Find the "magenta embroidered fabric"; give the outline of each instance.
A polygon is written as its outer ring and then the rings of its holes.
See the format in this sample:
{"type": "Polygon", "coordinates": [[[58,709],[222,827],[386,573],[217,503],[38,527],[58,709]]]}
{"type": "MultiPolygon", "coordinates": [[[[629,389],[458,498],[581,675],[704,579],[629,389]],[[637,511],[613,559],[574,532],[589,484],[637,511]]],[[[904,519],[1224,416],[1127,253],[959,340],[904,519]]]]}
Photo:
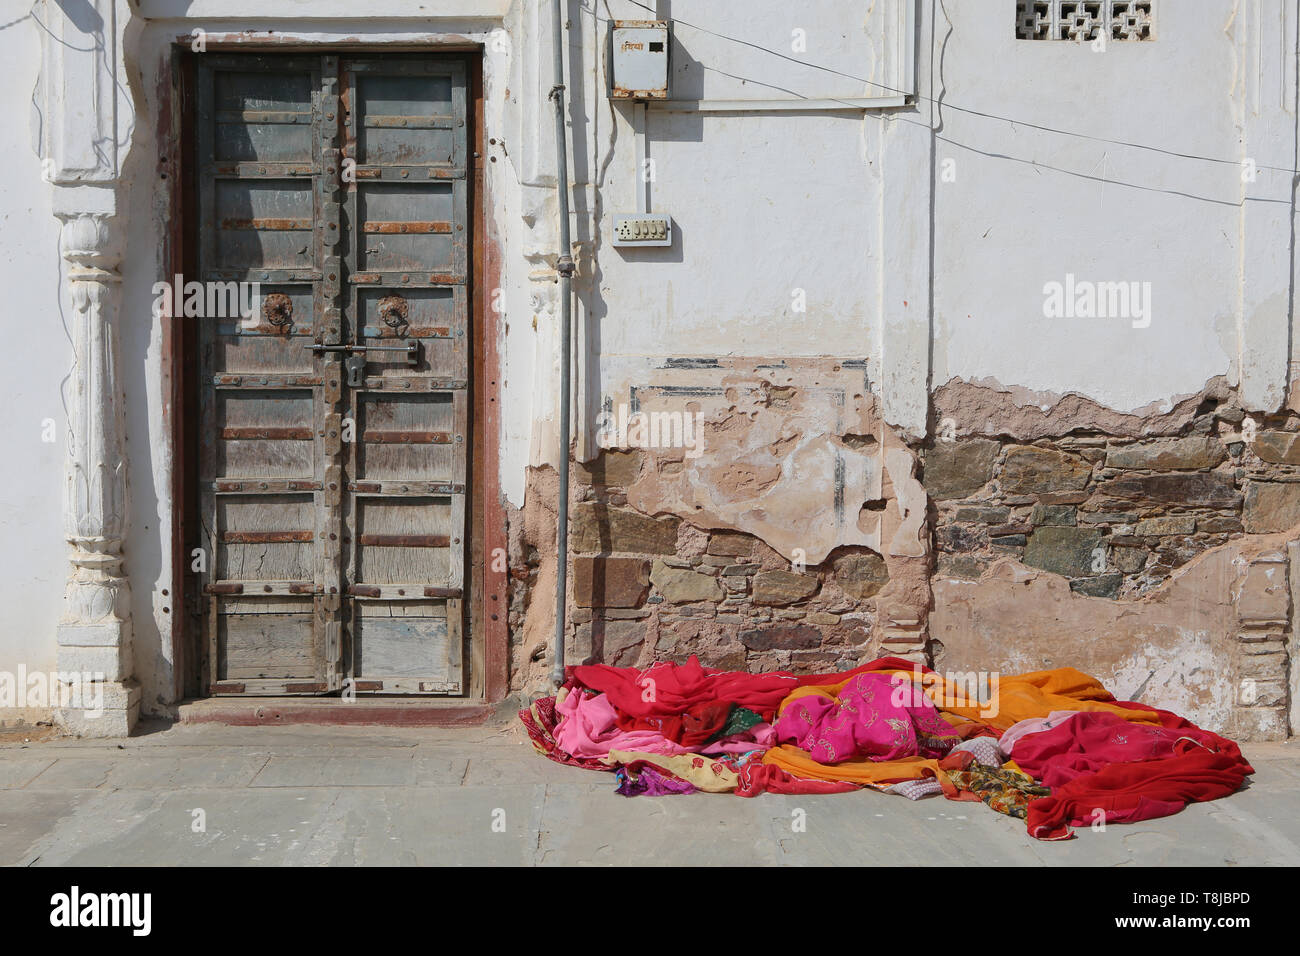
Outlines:
{"type": "Polygon", "coordinates": [[[803,696],[789,704],[774,726],[777,742],[796,744],[819,763],[831,764],[864,756],[873,760],[891,760],[909,756],[942,757],[959,741],[952,727],[941,718],[933,705],[924,694],[912,693],[910,688],[897,686],[888,674],[864,673],[851,680],[835,699],[819,696],[803,696]]]}

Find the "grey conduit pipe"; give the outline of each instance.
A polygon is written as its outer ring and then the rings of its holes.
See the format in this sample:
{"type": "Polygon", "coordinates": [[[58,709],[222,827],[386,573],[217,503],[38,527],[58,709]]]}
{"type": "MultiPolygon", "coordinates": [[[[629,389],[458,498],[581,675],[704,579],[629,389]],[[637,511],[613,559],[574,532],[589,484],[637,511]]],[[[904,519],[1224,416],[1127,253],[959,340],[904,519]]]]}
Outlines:
{"type": "Polygon", "coordinates": [[[564,681],[567,590],[568,514],[570,471],[569,437],[570,433],[571,350],[571,282],[575,267],[571,254],[565,112],[564,31],[563,0],[553,0],[553,86],[549,94],[555,105],[555,143],[557,162],[557,188],[559,228],[559,255],[556,265],[560,286],[561,369],[559,439],[559,492],[557,530],[557,568],[555,640],[552,656],[551,682],[558,688],[564,681]]]}

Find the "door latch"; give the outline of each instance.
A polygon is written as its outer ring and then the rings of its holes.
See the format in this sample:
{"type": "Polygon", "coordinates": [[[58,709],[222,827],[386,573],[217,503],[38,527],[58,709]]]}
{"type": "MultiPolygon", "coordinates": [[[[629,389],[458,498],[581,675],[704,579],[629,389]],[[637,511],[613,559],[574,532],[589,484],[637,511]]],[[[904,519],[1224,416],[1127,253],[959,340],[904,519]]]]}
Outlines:
{"type": "Polygon", "coordinates": [[[423,348],[421,342],[412,342],[403,346],[374,346],[345,344],[341,345],[309,344],[304,347],[317,353],[328,352],[345,354],[344,363],[347,387],[357,388],[364,387],[364,374],[367,352],[399,352],[404,355],[407,366],[411,368],[418,368],[423,358],[423,348]]]}
{"type": "Polygon", "coordinates": [[[346,356],[344,364],[347,385],[351,388],[364,388],[364,376],[367,356],[363,353],[346,356]]]}

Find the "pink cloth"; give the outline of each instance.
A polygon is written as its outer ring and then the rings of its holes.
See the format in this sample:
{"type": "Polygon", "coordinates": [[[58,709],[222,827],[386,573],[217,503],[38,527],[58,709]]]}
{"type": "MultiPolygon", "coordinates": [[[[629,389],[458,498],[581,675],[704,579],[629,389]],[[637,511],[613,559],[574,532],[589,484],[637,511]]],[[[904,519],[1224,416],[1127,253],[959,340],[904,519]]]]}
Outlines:
{"type": "MultiPolygon", "coordinates": [[[[570,690],[557,702],[555,708],[559,720],[553,734],[559,749],[574,757],[603,758],[613,749],[663,755],[678,755],[697,751],[681,745],[654,731],[646,730],[624,731],[617,726],[617,711],[605,694],[590,696],[579,690],[570,690]]],[[[760,723],[743,733],[723,738],[698,748],[698,752],[711,754],[741,754],[758,749],[768,749],[773,745],[774,735],[772,724],[760,723]]]]}
{"type": "Polygon", "coordinates": [[[998,739],[999,748],[1006,759],[1012,759],[1012,751],[1016,743],[1027,735],[1053,729],[1072,717],[1083,712],[1063,710],[1050,712],[1047,717],[1029,718],[1018,722],[1006,730],[998,739]]]}
{"type": "Polygon", "coordinates": [[[864,756],[876,762],[910,756],[941,757],[960,741],[952,726],[944,721],[926,695],[896,684],[887,673],[863,673],[849,681],[835,699],[811,695],[798,698],[787,707],[775,724],[775,735],[778,742],[791,742],[807,752],[817,763],[830,764],[864,756]]]}
{"type": "Polygon", "coordinates": [[[554,737],[559,748],[574,757],[605,757],[613,749],[665,755],[684,754],[692,751],[655,732],[643,730],[623,731],[617,725],[617,712],[604,693],[590,696],[574,689],[556,703],[556,712],[560,719],[554,731],[554,737]]]}

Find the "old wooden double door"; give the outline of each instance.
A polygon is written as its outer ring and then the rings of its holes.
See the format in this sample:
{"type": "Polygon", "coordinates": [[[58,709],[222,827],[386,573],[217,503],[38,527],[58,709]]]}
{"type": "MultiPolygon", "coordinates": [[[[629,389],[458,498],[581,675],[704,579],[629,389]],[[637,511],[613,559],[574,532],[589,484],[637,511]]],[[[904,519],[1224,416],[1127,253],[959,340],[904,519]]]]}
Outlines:
{"type": "Polygon", "coordinates": [[[463,681],[468,385],[466,79],[464,62],[435,56],[213,55],[198,58],[196,129],[199,270],[206,289],[239,289],[254,305],[244,314],[202,316],[199,478],[202,528],[203,680],[213,694],[461,694],[463,681]]]}

